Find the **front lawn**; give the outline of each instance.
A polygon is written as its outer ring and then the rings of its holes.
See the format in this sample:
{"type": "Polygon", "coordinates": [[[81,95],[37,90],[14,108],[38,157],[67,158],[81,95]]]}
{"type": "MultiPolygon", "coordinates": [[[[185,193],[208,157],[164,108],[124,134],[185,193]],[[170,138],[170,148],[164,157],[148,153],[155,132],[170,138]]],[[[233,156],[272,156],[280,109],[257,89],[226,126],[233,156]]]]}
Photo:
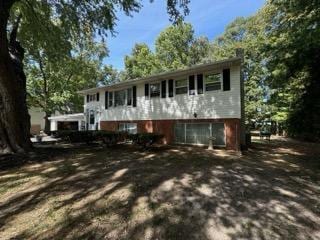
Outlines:
{"type": "Polygon", "coordinates": [[[304,143],[283,139],[256,142],[253,149],[241,156],[233,153],[221,150],[210,151],[195,147],[161,147],[146,151],[130,146],[119,146],[112,148],[61,145],[37,149],[37,155],[32,161],[20,166],[0,171],[0,239],[153,239],[309,239],[320,239],[320,145],[304,143]]]}

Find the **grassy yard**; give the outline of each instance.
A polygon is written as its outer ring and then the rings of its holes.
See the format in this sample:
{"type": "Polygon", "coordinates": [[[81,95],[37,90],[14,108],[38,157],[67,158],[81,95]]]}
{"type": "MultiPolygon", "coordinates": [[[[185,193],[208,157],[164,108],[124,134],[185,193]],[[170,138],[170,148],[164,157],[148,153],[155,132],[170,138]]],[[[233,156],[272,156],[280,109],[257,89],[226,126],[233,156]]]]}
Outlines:
{"type": "Polygon", "coordinates": [[[37,157],[21,166],[0,171],[0,239],[156,239],[291,239],[320,239],[320,145],[293,141],[284,139],[277,139],[270,142],[264,141],[256,142],[251,150],[240,156],[228,151],[218,150],[211,152],[202,148],[182,147],[163,147],[145,151],[129,146],[119,146],[109,149],[93,146],[61,146],[41,148],[37,149],[37,157]]]}

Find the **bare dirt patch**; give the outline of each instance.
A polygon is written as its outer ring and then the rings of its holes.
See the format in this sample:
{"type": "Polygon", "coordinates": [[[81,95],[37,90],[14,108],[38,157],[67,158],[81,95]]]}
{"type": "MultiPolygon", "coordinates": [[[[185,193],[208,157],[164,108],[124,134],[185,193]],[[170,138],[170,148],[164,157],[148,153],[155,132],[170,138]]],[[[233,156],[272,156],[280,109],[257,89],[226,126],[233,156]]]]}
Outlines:
{"type": "Polygon", "coordinates": [[[118,146],[108,149],[97,146],[60,146],[38,149],[39,153],[34,160],[23,165],[5,170],[0,172],[0,239],[220,239],[320,239],[320,145],[299,142],[286,139],[277,139],[270,141],[259,141],[253,144],[253,148],[240,157],[235,153],[222,150],[209,151],[201,148],[191,147],[162,147],[144,151],[138,148],[129,146],[118,146]]]}

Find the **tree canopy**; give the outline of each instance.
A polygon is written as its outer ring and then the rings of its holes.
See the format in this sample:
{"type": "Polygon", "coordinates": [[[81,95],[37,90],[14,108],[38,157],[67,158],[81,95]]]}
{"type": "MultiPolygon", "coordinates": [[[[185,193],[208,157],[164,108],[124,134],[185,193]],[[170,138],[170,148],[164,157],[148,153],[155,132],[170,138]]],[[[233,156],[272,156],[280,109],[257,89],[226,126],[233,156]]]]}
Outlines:
{"type": "Polygon", "coordinates": [[[157,63],[156,57],[154,53],[150,50],[147,44],[143,43],[139,44],[138,42],[133,48],[131,54],[132,55],[127,55],[124,60],[125,64],[126,74],[128,78],[134,79],[139,77],[146,76],[152,73],[156,72],[159,67],[157,63]]]}
{"type": "Polygon", "coordinates": [[[145,43],[136,44],[132,50],[131,54],[125,57],[124,61],[125,63],[126,78],[132,79],[145,76],[162,71],[166,71],[181,68],[202,62],[209,56],[209,52],[210,46],[209,41],[205,36],[195,37],[194,30],[191,24],[179,21],[178,24],[167,27],[161,32],[159,34],[155,42],[155,49],[154,53],[145,43]]]}
{"type": "Polygon", "coordinates": [[[266,7],[265,16],[267,22],[272,23],[266,29],[266,41],[264,47],[265,52],[268,57],[266,61],[270,74],[268,78],[270,87],[274,89],[273,100],[276,107],[280,110],[286,107],[288,116],[286,122],[289,135],[302,137],[308,139],[320,139],[320,70],[318,66],[320,59],[320,2],[315,0],[307,1],[294,0],[290,1],[273,0],[269,2],[266,7]]]}

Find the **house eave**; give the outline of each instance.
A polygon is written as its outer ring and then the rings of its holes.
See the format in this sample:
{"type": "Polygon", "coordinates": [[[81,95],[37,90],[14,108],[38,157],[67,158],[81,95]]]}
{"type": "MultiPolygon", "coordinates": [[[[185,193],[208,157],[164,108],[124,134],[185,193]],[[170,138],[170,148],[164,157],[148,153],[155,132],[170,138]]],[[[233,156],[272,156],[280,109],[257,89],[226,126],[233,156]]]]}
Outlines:
{"type": "Polygon", "coordinates": [[[226,68],[234,66],[241,65],[241,57],[232,58],[219,61],[202,64],[196,65],[183,69],[160,73],[152,75],[147,77],[139,78],[131,80],[124,81],[117,83],[111,85],[93,88],[78,91],[79,94],[83,95],[92,93],[96,93],[98,91],[102,90],[115,89],[130,85],[134,85],[139,83],[156,81],[169,79],[170,78],[174,78],[183,75],[194,74],[211,70],[226,68]]]}

